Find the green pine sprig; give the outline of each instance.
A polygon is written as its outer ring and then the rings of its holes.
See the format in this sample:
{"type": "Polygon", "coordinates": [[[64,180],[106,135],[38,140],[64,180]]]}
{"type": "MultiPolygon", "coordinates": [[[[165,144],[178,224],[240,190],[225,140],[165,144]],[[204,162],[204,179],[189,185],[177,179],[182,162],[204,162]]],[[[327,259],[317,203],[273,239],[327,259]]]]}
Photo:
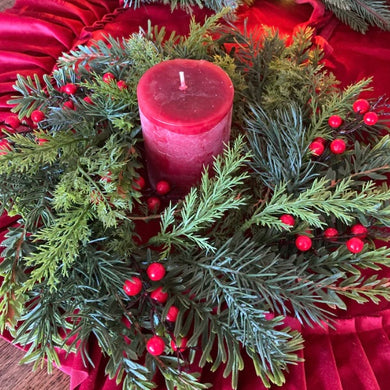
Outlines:
{"type": "Polygon", "coordinates": [[[370,26],[376,26],[384,30],[390,30],[390,11],[388,2],[385,0],[376,0],[372,1],[366,0],[324,0],[325,6],[335,14],[335,16],[355,30],[364,33],[368,30],[370,26]]]}
{"type": "Polygon", "coordinates": [[[387,201],[387,192],[377,188],[374,182],[365,182],[361,187],[359,192],[350,188],[351,179],[347,177],[336,184],[332,184],[327,178],[323,178],[315,179],[310,187],[295,197],[286,190],[286,184],[281,184],[280,187],[275,188],[272,198],[263,205],[256,209],[251,217],[243,226],[243,230],[248,229],[253,224],[281,229],[285,228],[284,224],[279,220],[279,216],[283,213],[287,213],[295,216],[305,222],[310,226],[321,228],[326,224],[323,216],[332,216],[349,226],[359,214],[366,215],[368,219],[371,216],[380,219],[384,226],[389,226],[390,221],[388,218],[389,210],[387,205],[382,203],[387,201]]]}
{"type": "Polygon", "coordinates": [[[52,289],[56,289],[58,274],[67,275],[70,268],[79,257],[79,245],[84,244],[89,240],[91,233],[88,223],[92,215],[89,204],[84,208],[79,208],[72,210],[68,210],[64,213],[58,215],[54,224],[42,229],[34,236],[34,240],[40,242],[38,250],[30,255],[26,262],[27,266],[34,267],[28,280],[23,287],[24,292],[34,288],[34,285],[43,281],[52,289]]]}
{"type": "Polygon", "coordinates": [[[151,245],[163,245],[162,259],[171,251],[172,247],[180,247],[183,239],[191,241],[200,248],[213,251],[214,248],[209,239],[202,234],[205,230],[231,210],[237,209],[246,203],[245,197],[240,194],[241,187],[248,176],[242,169],[250,155],[243,152],[243,140],[240,136],[235,141],[231,148],[226,150],[223,157],[217,157],[213,165],[213,175],[210,179],[210,174],[207,169],[203,174],[199,189],[193,188],[180,204],[172,205],[167,207],[161,217],[161,228],[159,233],[150,240],[151,245]]]}

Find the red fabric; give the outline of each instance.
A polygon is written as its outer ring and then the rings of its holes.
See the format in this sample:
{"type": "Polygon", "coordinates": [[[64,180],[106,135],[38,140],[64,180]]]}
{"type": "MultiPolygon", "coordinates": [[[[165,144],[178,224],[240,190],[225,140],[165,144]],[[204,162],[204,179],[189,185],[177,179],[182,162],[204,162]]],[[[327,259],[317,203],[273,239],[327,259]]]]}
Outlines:
{"type": "Polygon", "coordinates": [[[16,93],[12,87],[18,73],[25,76],[35,73],[41,76],[52,71],[56,61],[63,51],[67,51],[72,48],[79,38],[84,28],[92,26],[107,14],[119,6],[119,0],[95,0],[91,1],[77,0],[66,1],[50,0],[17,0],[14,7],[0,14],[0,124],[9,114],[9,107],[6,102],[16,93]]]}
{"type": "MultiPolygon", "coordinates": [[[[59,55],[79,44],[87,44],[93,39],[101,39],[106,33],[117,37],[126,36],[139,30],[139,26],[146,28],[148,19],[154,24],[166,27],[168,33],[174,30],[181,34],[188,32],[189,15],[177,10],[172,16],[169,7],[157,5],[144,6],[134,11],[119,9],[117,0],[74,0],[65,2],[56,0],[17,0],[15,7],[0,15],[0,122],[10,115],[6,102],[14,93],[12,87],[17,73],[25,75],[36,73],[40,75],[51,72],[59,55]]],[[[290,326],[301,331],[305,340],[305,349],[299,353],[306,362],[290,367],[283,390],[364,390],[389,389],[387,374],[390,367],[390,308],[389,303],[359,305],[348,301],[349,309],[345,312],[337,311],[339,317],[333,330],[326,326],[302,327],[292,318],[286,319],[290,326]]],[[[282,34],[287,36],[300,26],[310,25],[315,29],[316,42],[324,47],[326,54],[326,63],[345,86],[364,77],[374,76],[375,95],[386,93],[390,86],[390,73],[388,69],[390,58],[390,33],[373,28],[365,36],[353,31],[333,17],[318,0],[296,0],[297,4],[281,1],[259,0],[251,7],[242,7],[238,13],[238,25],[242,26],[246,17],[249,30],[265,24],[279,29],[282,34]]],[[[64,351],[59,351],[63,371],[71,375],[71,390],[117,390],[118,386],[104,375],[105,360],[95,341],[91,339],[89,347],[95,366],[85,368],[80,356],[65,356],[64,351]]],[[[239,390],[265,389],[248,360],[247,365],[239,380],[239,390]]],[[[214,390],[227,390],[231,388],[229,380],[222,377],[222,368],[212,374],[207,366],[202,372],[201,380],[213,383],[214,390]]],[[[3,215],[0,219],[0,238],[4,236],[5,229],[16,220],[3,215]]],[[[203,10],[196,10],[196,18],[201,21],[209,12],[203,10]]],[[[385,269],[382,274],[389,276],[389,270],[385,269]]]]}

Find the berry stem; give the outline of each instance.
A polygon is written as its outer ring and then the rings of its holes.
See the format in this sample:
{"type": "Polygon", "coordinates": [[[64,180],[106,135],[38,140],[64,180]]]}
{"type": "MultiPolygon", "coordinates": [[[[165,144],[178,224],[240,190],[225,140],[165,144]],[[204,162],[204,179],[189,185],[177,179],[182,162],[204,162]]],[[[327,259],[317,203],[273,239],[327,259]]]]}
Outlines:
{"type": "Polygon", "coordinates": [[[354,132],[359,129],[362,125],[363,124],[359,123],[358,124],[349,129],[346,126],[345,130],[341,130],[337,133],[342,134],[350,134],[354,132]]]}
{"type": "Polygon", "coordinates": [[[269,187],[268,186],[264,195],[263,198],[259,199],[252,207],[255,209],[260,209],[267,201],[271,192],[271,188],[269,187]]]}
{"type": "MultiPolygon", "coordinates": [[[[142,328],[138,321],[135,318],[135,317],[132,312],[127,310],[127,309],[124,305],[121,298],[117,295],[116,296],[118,301],[124,312],[130,317],[131,321],[131,323],[137,331],[141,336],[146,346],[148,339],[143,332],[142,328]]],[[[158,363],[162,368],[166,368],[166,366],[157,356],[153,356],[153,357],[158,363]]]]}
{"type": "Polygon", "coordinates": [[[379,97],[376,102],[372,105],[371,110],[374,111],[375,111],[377,107],[382,105],[386,108],[390,108],[389,99],[382,95],[382,96],[379,97]]]}

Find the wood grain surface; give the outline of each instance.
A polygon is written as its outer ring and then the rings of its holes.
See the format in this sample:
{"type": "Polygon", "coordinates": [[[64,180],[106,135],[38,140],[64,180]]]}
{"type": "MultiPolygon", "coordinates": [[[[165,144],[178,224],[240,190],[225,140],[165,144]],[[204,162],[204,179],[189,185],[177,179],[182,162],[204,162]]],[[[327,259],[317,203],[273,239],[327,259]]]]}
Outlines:
{"type": "Polygon", "coordinates": [[[70,377],[54,367],[52,375],[47,373],[46,367],[32,372],[32,364],[20,365],[19,362],[24,355],[24,352],[20,350],[13,345],[2,339],[0,339],[0,390],[68,390],[70,385],[70,377]]]}
{"type": "Polygon", "coordinates": [[[0,0],[0,11],[11,7],[14,5],[15,1],[16,0],[0,0]]]}

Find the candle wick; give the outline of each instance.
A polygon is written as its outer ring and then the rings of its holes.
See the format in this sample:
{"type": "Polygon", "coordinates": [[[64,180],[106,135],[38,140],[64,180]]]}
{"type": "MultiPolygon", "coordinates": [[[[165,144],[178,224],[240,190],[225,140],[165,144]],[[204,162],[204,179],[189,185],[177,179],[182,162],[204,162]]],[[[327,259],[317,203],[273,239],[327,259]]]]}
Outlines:
{"type": "Polygon", "coordinates": [[[180,81],[180,85],[179,89],[182,90],[186,90],[188,87],[185,82],[185,76],[183,71],[180,71],[179,74],[180,81]]]}

